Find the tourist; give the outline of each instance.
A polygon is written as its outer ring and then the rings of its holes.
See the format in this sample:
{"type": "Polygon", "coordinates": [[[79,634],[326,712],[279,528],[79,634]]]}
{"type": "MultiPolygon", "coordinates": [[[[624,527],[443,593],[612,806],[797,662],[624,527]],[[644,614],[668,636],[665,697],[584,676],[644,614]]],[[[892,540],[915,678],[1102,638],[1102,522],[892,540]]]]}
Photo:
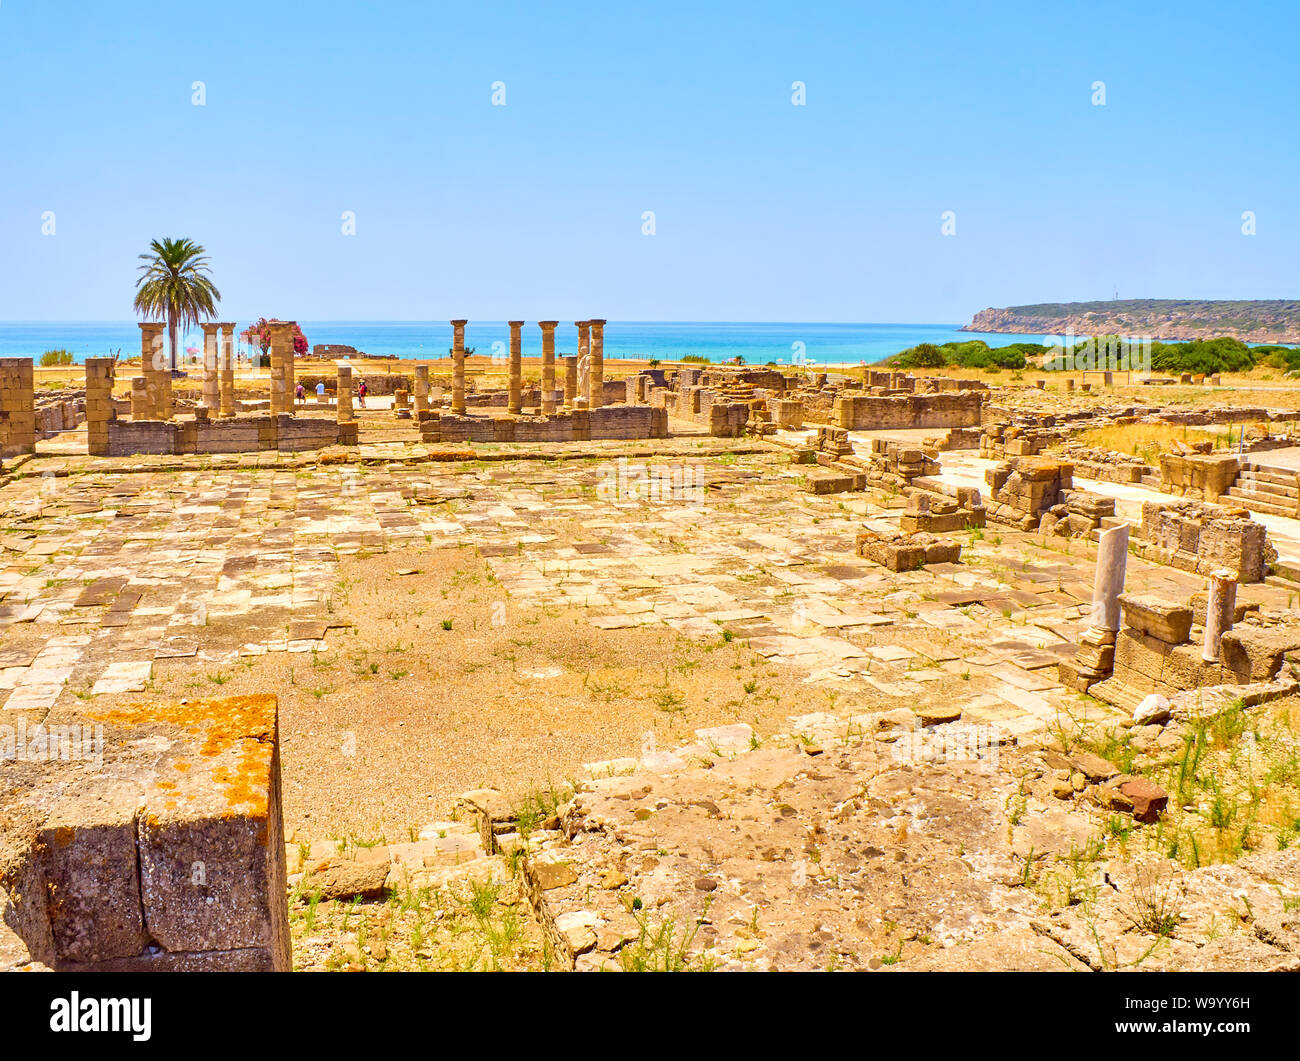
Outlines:
{"type": "Polygon", "coordinates": [[[316,386],[316,393],[318,404],[325,404],[325,399],[326,389],[323,380],[319,380],[316,386]]]}
{"type": "Polygon", "coordinates": [[[358,401],[359,407],[364,408],[366,407],[366,396],[368,392],[368,388],[366,383],[363,378],[358,385],[358,401]]]}

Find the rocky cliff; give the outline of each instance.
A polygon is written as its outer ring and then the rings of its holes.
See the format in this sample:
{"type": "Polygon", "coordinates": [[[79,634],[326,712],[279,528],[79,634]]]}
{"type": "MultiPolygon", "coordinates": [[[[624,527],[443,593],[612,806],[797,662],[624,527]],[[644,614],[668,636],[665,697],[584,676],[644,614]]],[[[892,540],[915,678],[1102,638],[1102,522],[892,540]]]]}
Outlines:
{"type": "Polygon", "coordinates": [[[1207,339],[1222,336],[1231,336],[1251,343],[1300,343],[1300,301],[1280,300],[1228,301],[1165,300],[1144,299],[1026,305],[981,310],[962,331],[999,333],[1149,336],[1161,340],[1207,339]]]}

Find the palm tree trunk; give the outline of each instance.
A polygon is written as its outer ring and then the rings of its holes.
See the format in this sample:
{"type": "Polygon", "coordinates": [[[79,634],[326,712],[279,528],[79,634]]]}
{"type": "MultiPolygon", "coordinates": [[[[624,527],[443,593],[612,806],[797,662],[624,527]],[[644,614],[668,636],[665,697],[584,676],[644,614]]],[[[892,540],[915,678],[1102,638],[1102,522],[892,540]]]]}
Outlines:
{"type": "Polygon", "coordinates": [[[174,309],[169,309],[168,316],[170,347],[170,368],[172,372],[176,371],[179,365],[178,354],[178,338],[177,317],[174,309]]]}

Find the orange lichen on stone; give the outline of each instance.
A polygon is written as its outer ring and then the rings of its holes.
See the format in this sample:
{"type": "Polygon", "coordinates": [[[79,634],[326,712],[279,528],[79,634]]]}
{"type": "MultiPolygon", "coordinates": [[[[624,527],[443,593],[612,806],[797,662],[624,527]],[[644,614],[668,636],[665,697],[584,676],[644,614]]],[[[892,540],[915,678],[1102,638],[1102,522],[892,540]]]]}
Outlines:
{"type": "MultiPolygon", "coordinates": [[[[170,703],[137,703],[107,712],[88,714],[93,720],[128,727],[166,725],[178,726],[198,740],[198,755],[209,758],[233,752],[235,767],[219,766],[212,771],[213,780],[222,787],[231,815],[265,816],[269,809],[268,800],[277,714],[277,701],[273,695],[263,694],[211,700],[197,700],[186,704],[170,703]]],[[[173,765],[181,772],[190,769],[192,763],[178,759],[173,765]]],[[[174,782],[157,782],[159,788],[176,788],[174,782]]]]}

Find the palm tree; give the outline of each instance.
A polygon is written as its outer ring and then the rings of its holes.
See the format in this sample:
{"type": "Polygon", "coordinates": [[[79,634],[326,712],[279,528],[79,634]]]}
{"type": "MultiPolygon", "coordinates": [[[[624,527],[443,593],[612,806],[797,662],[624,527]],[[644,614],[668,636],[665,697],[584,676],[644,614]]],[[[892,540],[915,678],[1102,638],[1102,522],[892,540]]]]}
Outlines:
{"type": "Polygon", "coordinates": [[[145,316],[166,316],[171,349],[171,369],[176,370],[179,345],[178,328],[196,324],[200,319],[215,317],[220,294],[207,275],[209,271],[204,248],[186,237],[177,240],[165,238],[151,241],[151,253],[138,255],[146,263],[141,265],[133,309],[145,316]]]}

